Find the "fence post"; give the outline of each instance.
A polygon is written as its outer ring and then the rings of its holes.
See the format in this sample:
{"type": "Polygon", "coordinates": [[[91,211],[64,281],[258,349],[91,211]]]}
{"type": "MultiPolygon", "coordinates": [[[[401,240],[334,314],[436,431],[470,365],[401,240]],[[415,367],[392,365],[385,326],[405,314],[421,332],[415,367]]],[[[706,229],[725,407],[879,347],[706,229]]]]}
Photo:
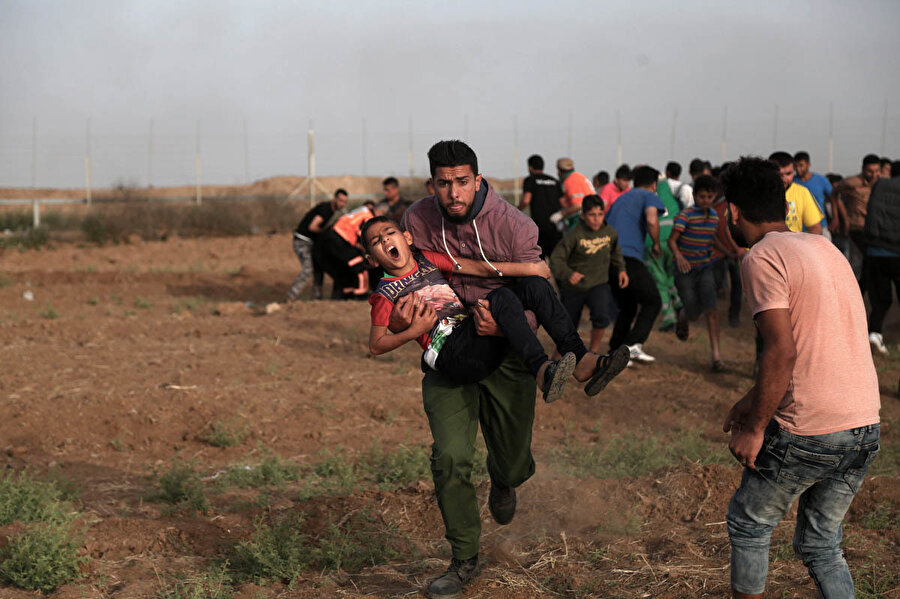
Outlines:
{"type": "Polygon", "coordinates": [[[617,168],[622,164],[623,158],[621,123],[620,112],[618,109],[616,112],[617,142],[617,168]]]}
{"type": "Polygon", "coordinates": [[[517,115],[513,115],[513,156],[514,178],[514,192],[513,190],[514,205],[519,207],[520,179],[518,175],[520,166],[519,165],[519,153],[518,126],[517,115]]]}
{"type": "Polygon", "coordinates": [[[676,105],[673,109],[672,126],[671,131],[670,146],[670,150],[669,159],[674,161],[675,152],[676,130],[678,110],[676,105]]]}
{"type": "Polygon", "coordinates": [[[91,166],[91,119],[88,117],[86,128],[86,144],[85,165],[86,187],[86,201],[89,208],[92,204],[91,166]]]}
{"type": "Polygon", "coordinates": [[[245,116],[243,119],[243,135],[244,157],[244,174],[245,183],[249,185],[250,184],[249,153],[249,141],[247,120],[245,116]]]}
{"type": "Polygon", "coordinates": [[[828,172],[833,174],[834,170],[834,150],[833,127],[833,103],[829,103],[829,143],[828,172]]]}
{"type": "Polygon", "coordinates": [[[202,122],[198,119],[196,125],[195,163],[196,195],[196,203],[198,206],[202,203],[201,180],[201,157],[200,153],[201,149],[201,141],[200,139],[201,131],[200,127],[202,122]]]}
{"type": "Polygon", "coordinates": [[[773,132],[772,151],[777,151],[777,138],[778,132],[779,110],[779,106],[776,102],[774,109],[773,132]]]}
{"type": "Polygon", "coordinates": [[[39,200],[36,198],[32,198],[33,222],[33,227],[36,228],[40,226],[40,213],[39,200]]]}
{"type": "Polygon", "coordinates": [[[408,150],[409,172],[409,176],[411,180],[414,173],[413,150],[413,123],[411,115],[408,118],[408,150]]]}
{"type": "Polygon", "coordinates": [[[37,151],[37,143],[38,127],[37,118],[33,117],[32,146],[32,154],[31,177],[31,187],[35,188],[36,186],[37,151]]]}
{"type": "Polygon", "coordinates": [[[312,122],[310,122],[310,127],[308,131],[308,173],[309,195],[310,208],[314,207],[315,199],[315,161],[314,138],[314,130],[312,126],[312,122]]]}
{"type": "Polygon", "coordinates": [[[147,166],[147,187],[152,188],[153,184],[152,171],[153,149],[154,125],[154,120],[151,116],[149,123],[148,143],[147,166]]]}
{"type": "Polygon", "coordinates": [[[723,112],[722,136],[721,151],[721,164],[724,164],[726,160],[727,136],[727,120],[728,110],[726,105],[723,112]]]}

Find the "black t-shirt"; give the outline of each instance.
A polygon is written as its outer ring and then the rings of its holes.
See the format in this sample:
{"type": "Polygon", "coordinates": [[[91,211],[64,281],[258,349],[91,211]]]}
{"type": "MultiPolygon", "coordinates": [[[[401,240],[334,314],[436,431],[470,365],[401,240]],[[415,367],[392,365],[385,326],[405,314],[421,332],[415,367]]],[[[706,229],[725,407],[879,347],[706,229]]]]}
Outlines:
{"type": "Polygon", "coordinates": [[[556,178],[540,173],[530,175],[524,180],[523,191],[532,194],[530,203],[531,217],[540,229],[556,228],[549,220],[550,216],[561,209],[560,198],[563,194],[562,186],[556,178]]]}
{"type": "Polygon", "coordinates": [[[326,201],[318,204],[307,212],[301,220],[296,228],[295,232],[301,235],[314,239],[318,236],[318,233],[310,232],[309,227],[315,216],[321,216],[323,220],[323,224],[328,222],[334,212],[330,201],[326,201]]]}

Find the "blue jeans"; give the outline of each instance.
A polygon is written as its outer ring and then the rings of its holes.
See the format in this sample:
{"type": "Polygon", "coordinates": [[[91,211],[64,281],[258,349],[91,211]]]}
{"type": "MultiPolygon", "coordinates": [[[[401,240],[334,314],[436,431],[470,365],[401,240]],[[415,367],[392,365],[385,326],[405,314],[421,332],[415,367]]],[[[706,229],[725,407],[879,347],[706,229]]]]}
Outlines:
{"type": "Polygon", "coordinates": [[[871,463],[878,453],[880,426],[876,424],[817,436],[799,436],[782,431],[774,420],[766,428],[764,444],[756,460],[756,470],[745,467],[740,486],[729,503],[727,521],[731,550],[731,585],[733,590],[751,595],[764,592],[768,563],[769,544],[772,531],[789,509],[795,498],[799,497],[797,522],[793,542],[794,552],[807,568],[824,599],[850,598],[854,596],[853,581],[840,547],[842,536],[842,521],[871,463]]]}

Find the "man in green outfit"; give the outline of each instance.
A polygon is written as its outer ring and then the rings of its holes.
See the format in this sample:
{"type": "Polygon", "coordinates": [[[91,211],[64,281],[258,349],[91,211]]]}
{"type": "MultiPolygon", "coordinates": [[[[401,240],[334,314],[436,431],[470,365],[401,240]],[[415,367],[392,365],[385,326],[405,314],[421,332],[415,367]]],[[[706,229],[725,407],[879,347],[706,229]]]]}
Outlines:
{"type": "MultiPolygon", "coordinates": [[[[448,571],[428,586],[429,597],[455,597],[479,572],[478,556],[481,527],[478,501],[472,479],[476,435],[480,423],[488,454],[487,466],[491,481],[489,505],[491,515],[499,524],[509,524],[516,509],[516,489],[535,472],[531,446],[536,390],[535,380],[517,354],[511,351],[493,373],[475,384],[457,385],[430,368],[422,380],[423,401],[433,438],[431,465],[436,495],[453,555],[448,571]]],[[[459,257],[495,262],[537,263],[540,259],[537,228],[533,221],[501,197],[479,173],[476,154],[462,141],[439,141],[427,152],[436,193],[418,201],[406,211],[400,225],[414,237],[418,250],[444,252],[453,260],[459,257]]],[[[480,335],[500,335],[484,296],[491,290],[507,283],[503,278],[484,278],[455,274],[449,283],[464,305],[472,311],[480,335]]],[[[394,304],[389,329],[404,330],[411,322],[415,299],[411,293],[394,304]]],[[[530,324],[535,325],[533,314],[528,313],[530,324]]]]}
{"type": "MultiPolygon", "coordinates": [[[[659,239],[661,252],[659,256],[654,258],[651,253],[653,242],[648,234],[645,238],[645,251],[644,258],[645,264],[658,289],[662,303],[660,332],[674,330],[677,312],[682,306],[674,281],[674,264],[672,254],[666,243],[673,229],[674,217],[679,213],[679,204],[674,197],[668,184],[659,184],[657,188],[657,194],[667,211],[659,217],[659,239]]],[[[666,183],[665,178],[660,183],[666,183]]]]}

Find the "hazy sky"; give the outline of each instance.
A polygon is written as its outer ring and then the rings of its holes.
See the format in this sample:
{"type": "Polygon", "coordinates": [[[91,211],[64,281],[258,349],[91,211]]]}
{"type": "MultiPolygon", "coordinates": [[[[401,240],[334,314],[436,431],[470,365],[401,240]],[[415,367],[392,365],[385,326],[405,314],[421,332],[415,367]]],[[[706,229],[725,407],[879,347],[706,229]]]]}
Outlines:
{"type": "Polygon", "coordinates": [[[588,173],[616,168],[618,110],[624,161],[662,165],[669,159],[676,108],[674,157],[684,163],[696,155],[720,162],[724,120],[728,159],[749,151],[768,155],[775,140],[780,149],[811,151],[814,170],[828,170],[829,103],[834,111],[835,170],[855,171],[864,152],[882,153],[885,101],[889,112],[883,153],[900,158],[899,1],[677,2],[600,3],[594,0],[557,2],[389,1],[336,0],[332,2],[0,0],[0,185],[31,185],[33,124],[37,122],[36,181],[39,186],[75,186],[83,183],[88,117],[94,184],[164,184],[192,183],[198,119],[204,183],[230,183],[280,174],[306,174],[308,127],[314,123],[318,174],[407,174],[411,122],[414,173],[426,174],[425,151],[442,137],[465,137],[476,149],[485,175],[508,177],[535,151],[550,161],[570,151],[578,169],[588,173]],[[514,122],[518,132],[518,165],[514,162],[514,122]]]}

